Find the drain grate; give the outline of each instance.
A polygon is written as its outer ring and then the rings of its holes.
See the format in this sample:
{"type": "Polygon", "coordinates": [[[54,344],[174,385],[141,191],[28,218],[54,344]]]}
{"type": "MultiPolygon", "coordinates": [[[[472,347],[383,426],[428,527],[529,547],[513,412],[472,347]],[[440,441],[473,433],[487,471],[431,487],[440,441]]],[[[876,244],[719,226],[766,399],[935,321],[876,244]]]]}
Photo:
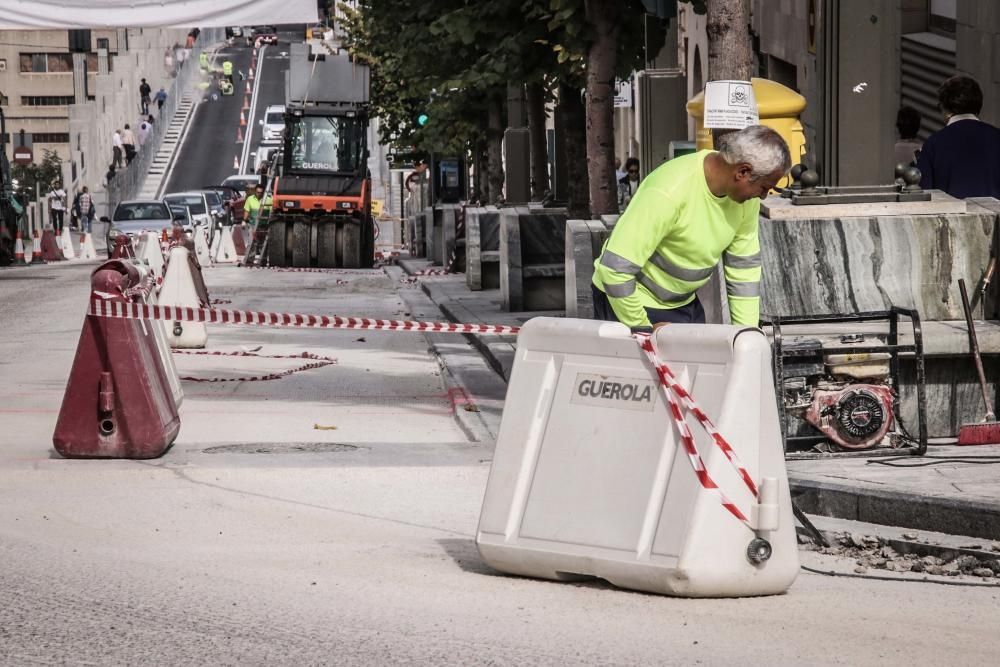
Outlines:
{"type": "Polygon", "coordinates": [[[266,454],[311,453],[336,453],[356,451],[359,447],[351,444],[311,442],[302,442],[298,443],[252,443],[223,445],[206,448],[202,452],[210,454],[221,453],[266,454]]]}

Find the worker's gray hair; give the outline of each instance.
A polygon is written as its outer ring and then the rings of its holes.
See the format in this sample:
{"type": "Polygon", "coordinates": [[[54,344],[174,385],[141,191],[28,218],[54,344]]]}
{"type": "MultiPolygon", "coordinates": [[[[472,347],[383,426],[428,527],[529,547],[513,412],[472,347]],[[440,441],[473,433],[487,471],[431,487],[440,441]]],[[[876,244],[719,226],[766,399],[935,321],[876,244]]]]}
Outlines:
{"type": "Polygon", "coordinates": [[[752,167],[751,180],[755,181],[772,174],[779,170],[784,173],[791,168],[791,156],[785,140],[773,129],[760,125],[753,125],[742,130],[724,135],[720,140],[719,153],[726,162],[731,165],[746,163],[752,167]]]}

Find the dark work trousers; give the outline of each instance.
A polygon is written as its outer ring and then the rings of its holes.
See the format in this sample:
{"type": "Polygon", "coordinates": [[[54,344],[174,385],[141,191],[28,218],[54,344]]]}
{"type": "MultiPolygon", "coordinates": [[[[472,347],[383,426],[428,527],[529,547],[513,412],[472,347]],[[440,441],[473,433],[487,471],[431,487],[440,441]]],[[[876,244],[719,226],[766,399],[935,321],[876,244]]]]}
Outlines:
{"type": "MultiPolygon", "coordinates": [[[[658,323],[706,323],[705,311],[697,295],[692,302],[681,307],[670,309],[661,309],[645,308],[650,323],[654,325],[658,323]]],[[[618,321],[606,294],[595,286],[591,284],[593,295],[595,319],[609,321],[618,321]]]]}
{"type": "Polygon", "coordinates": [[[56,235],[61,234],[64,226],[64,210],[60,209],[50,209],[51,216],[51,220],[54,231],[56,235]]]}

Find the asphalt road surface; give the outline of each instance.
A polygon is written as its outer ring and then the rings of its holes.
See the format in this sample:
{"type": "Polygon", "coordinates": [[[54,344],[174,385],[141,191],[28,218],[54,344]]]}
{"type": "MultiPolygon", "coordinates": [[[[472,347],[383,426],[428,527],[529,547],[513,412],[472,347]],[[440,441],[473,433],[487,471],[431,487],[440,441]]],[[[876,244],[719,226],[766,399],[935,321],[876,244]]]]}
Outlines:
{"type": "MultiPolygon", "coordinates": [[[[279,32],[279,45],[261,47],[254,81],[249,81],[252,94],[250,103],[251,111],[245,112],[246,128],[240,125],[241,111],[247,94],[248,82],[235,75],[236,82],[233,96],[222,96],[214,84],[204,91],[202,102],[196,107],[164,191],[167,194],[221,183],[226,177],[239,173],[253,172],[253,158],[244,154],[255,151],[261,137],[261,128],[257,122],[268,104],[284,104],[284,74],[288,66],[288,40],[302,39],[301,33],[279,32]],[[234,157],[242,164],[240,170],[234,169],[234,157]],[[243,142],[236,143],[242,130],[243,142]]],[[[248,73],[253,50],[241,40],[236,40],[233,45],[219,50],[216,59],[217,66],[227,59],[234,63],[234,72],[248,73]]]]}
{"type": "MultiPolygon", "coordinates": [[[[491,456],[491,442],[471,442],[457,424],[439,363],[423,334],[211,326],[208,350],[282,354],[308,351],[337,358],[337,364],[270,381],[196,382],[259,375],[299,365],[295,361],[257,357],[176,356],[186,393],[178,442],[162,458],[146,461],[61,459],[51,448],[52,438],[83,319],[92,263],[64,263],[0,272],[0,591],[0,664],[288,665],[479,664],[502,665],[729,665],[756,662],[776,665],[994,664],[1000,647],[996,624],[1000,590],[801,575],[786,595],[754,599],[686,600],[623,591],[599,582],[569,584],[503,576],[481,563],[473,542],[491,456]]],[[[440,319],[421,293],[378,271],[344,274],[300,274],[227,268],[205,270],[211,297],[233,301],[228,307],[391,318],[440,319]]],[[[852,572],[855,563],[803,552],[809,565],[852,572]]]]}

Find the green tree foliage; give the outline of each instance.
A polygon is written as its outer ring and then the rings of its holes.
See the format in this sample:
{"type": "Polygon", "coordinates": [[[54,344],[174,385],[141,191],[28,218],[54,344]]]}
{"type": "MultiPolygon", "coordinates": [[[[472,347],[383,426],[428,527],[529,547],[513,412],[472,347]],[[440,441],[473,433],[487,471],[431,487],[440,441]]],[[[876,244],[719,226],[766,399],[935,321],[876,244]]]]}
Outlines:
{"type": "Polygon", "coordinates": [[[12,178],[18,182],[19,200],[27,202],[34,201],[36,189],[36,185],[43,201],[53,183],[62,179],[62,161],[57,152],[49,149],[44,149],[42,163],[36,164],[22,165],[18,164],[11,166],[12,178]]]}

